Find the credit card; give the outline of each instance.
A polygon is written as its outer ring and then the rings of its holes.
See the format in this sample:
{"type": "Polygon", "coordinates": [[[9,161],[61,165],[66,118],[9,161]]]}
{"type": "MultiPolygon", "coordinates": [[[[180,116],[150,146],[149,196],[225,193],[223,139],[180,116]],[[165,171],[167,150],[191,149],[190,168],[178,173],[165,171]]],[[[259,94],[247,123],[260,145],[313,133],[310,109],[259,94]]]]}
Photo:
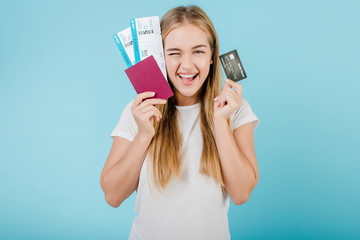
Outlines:
{"type": "Polygon", "coordinates": [[[133,86],[138,94],[147,91],[151,91],[156,93],[152,98],[156,98],[167,99],[174,95],[166,79],[163,75],[160,68],[152,55],[129,68],[125,70],[125,72],[130,80],[133,86]]]}
{"type": "Polygon", "coordinates": [[[131,31],[133,39],[134,52],[135,58],[135,62],[137,63],[143,60],[152,55],[155,59],[162,72],[163,76],[167,79],[162,40],[161,34],[159,16],[154,16],[152,17],[136,18],[130,20],[131,31]]]}
{"type": "Polygon", "coordinates": [[[241,62],[237,52],[237,50],[233,50],[229,52],[221,55],[219,57],[227,78],[237,82],[238,81],[243,79],[247,77],[247,76],[241,62]]]}
{"type": "Polygon", "coordinates": [[[131,32],[131,28],[130,27],[126,29],[113,35],[113,37],[118,47],[125,62],[128,68],[135,64],[135,58],[134,53],[132,36],[131,32]]]}

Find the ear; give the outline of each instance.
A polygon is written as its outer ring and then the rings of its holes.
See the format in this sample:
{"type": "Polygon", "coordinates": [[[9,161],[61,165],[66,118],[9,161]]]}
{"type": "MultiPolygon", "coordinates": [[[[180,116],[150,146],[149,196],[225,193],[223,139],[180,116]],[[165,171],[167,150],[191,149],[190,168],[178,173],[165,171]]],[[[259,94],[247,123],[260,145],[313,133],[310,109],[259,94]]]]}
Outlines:
{"type": "Polygon", "coordinates": [[[211,65],[213,62],[213,60],[211,60],[210,63],[211,65]]]}

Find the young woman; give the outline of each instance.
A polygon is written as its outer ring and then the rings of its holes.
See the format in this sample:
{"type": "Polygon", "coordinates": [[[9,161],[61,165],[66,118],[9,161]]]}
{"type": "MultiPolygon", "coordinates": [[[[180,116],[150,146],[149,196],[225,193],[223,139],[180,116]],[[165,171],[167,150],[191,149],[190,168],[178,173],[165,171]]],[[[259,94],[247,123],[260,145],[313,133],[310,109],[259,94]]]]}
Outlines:
{"type": "Polygon", "coordinates": [[[105,194],[106,201],[113,207],[117,207],[136,190],[137,194],[135,210],[138,214],[133,223],[129,239],[184,239],[208,240],[230,239],[227,214],[229,206],[229,195],[235,205],[246,203],[258,181],[259,175],[254,146],[254,130],[259,122],[246,100],[242,98],[242,85],[227,79],[222,90],[218,39],[213,25],[208,16],[199,8],[195,6],[171,8],[161,19],[161,27],[166,67],[170,85],[175,95],[167,100],[157,99],[147,99],[155,94],[151,92],[140,93],[125,107],[118,124],[112,132],[113,144],[101,175],[101,186],[105,194]]]}

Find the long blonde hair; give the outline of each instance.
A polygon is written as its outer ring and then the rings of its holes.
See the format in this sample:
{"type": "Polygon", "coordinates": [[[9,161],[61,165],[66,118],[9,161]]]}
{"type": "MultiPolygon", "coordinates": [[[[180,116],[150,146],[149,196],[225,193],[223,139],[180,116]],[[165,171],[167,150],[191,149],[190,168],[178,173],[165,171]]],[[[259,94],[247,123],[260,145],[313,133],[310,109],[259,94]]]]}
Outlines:
{"type": "MultiPolygon", "coordinates": [[[[203,145],[199,172],[213,178],[219,183],[224,191],[224,183],[221,170],[220,160],[216,145],[214,136],[213,111],[214,98],[220,94],[222,86],[221,83],[221,72],[219,58],[219,47],[218,38],[214,27],[211,21],[205,12],[197,6],[191,6],[185,7],[181,6],[169,10],[162,18],[160,22],[163,42],[169,32],[185,23],[190,23],[200,28],[207,34],[212,54],[212,63],[210,67],[209,74],[200,90],[199,96],[200,108],[200,116],[203,145]]],[[[182,141],[177,122],[177,110],[176,108],[175,95],[168,99],[166,104],[157,106],[162,114],[162,118],[159,122],[154,121],[155,134],[149,146],[149,154],[152,160],[152,171],[157,189],[160,190],[159,185],[164,189],[173,175],[182,176],[181,169],[181,163],[182,141]]],[[[169,82],[170,86],[174,88],[170,81],[169,82]]]]}

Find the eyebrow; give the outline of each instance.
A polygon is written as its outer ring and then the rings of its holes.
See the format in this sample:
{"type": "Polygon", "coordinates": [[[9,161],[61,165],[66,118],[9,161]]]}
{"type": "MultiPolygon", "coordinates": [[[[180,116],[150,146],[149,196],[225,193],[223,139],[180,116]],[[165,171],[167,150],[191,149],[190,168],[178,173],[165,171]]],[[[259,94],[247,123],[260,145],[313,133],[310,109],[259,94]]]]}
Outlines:
{"type": "MultiPolygon", "coordinates": [[[[198,44],[200,45],[197,45],[191,48],[194,49],[202,47],[207,47],[207,46],[203,44],[198,44]]],[[[166,51],[182,51],[178,48],[168,48],[170,49],[166,49],[166,51]]]]}

